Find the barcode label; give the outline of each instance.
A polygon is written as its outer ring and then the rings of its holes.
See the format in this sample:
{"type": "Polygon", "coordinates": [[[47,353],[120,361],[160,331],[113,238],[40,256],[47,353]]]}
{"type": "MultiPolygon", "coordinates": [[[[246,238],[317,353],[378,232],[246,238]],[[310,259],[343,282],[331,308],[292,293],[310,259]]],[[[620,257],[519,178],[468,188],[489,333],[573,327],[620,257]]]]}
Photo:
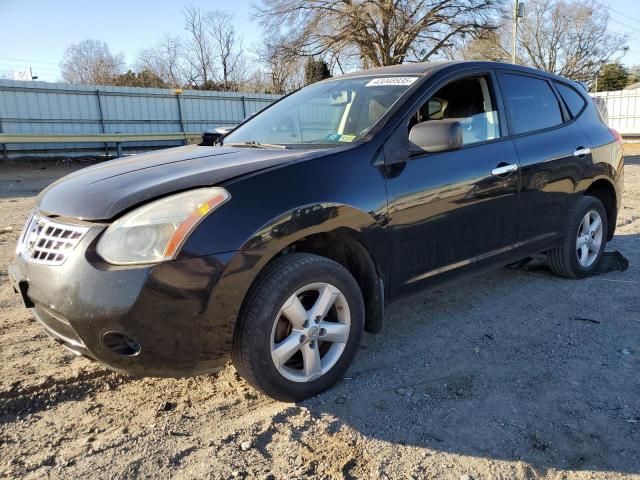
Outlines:
{"type": "Polygon", "coordinates": [[[380,78],[377,78],[370,81],[365,85],[366,87],[375,86],[408,86],[414,83],[417,79],[417,77],[384,77],[380,78]]]}

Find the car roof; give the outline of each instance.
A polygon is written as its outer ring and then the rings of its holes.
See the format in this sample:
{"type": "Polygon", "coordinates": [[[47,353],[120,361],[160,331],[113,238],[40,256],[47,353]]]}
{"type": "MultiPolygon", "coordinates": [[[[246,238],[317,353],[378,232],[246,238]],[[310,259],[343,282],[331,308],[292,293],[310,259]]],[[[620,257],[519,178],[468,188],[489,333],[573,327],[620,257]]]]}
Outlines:
{"type": "Polygon", "coordinates": [[[379,67],[347,73],[339,77],[345,78],[365,76],[386,75],[422,75],[439,66],[443,66],[462,62],[418,62],[414,63],[405,63],[403,64],[379,67]]]}
{"type": "Polygon", "coordinates": [[[463,68],[475,67],[496,68],[505,68],[509,69],[537,75],[542,75],[552,79],[562,80],[566,82],[575,83],[575,82],[551,73],[524,66],[504,62],[482,61],[440,61],[436,62],[420,62],[380,67],[352,72],[341,75],[334,78],[349,78],[365,76],[388,75],[426,75],[445,68],[456,66],[463,68]]]}

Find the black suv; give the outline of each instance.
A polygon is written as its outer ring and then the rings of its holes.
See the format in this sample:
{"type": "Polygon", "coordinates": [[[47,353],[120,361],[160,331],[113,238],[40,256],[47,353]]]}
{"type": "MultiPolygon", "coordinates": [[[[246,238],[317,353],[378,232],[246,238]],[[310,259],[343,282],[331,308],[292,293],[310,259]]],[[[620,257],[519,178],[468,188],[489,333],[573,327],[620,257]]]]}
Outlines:
{"type": "Polygon", "coordinates": [[[356,355],[363,331],[379,332],[386,303],[439,283],[502,266],[544,251],[552,271],[573,279],[587,276],[598,266],[607,240],[612,238],[621,201],[624,162],[619,134],[607,127],[583,86],[551,74],[507,64],[463,62],[411,64],[353,73],[312,85],[280,100],[225,135],[218,146],[186,146],[102,163],[69,175],[43,190],[22,234],[10,272],[16,289],[49,334],[74,352],[97,360],[113,369],[138,375],[181,376],[214,372],[225,364],[229,355],[241,376],[277,400],[296,401],[326,389],[342,376],[356,355]]]}

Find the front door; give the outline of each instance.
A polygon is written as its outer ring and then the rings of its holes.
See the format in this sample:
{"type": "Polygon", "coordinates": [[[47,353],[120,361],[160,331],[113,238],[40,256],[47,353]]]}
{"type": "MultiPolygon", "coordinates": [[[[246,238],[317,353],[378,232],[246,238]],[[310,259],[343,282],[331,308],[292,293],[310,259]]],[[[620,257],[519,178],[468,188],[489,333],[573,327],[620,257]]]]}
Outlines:
{"type": "Polygon", "coordinates": [[[518,160],[513,141],[503,137],[501,126],[502,117],[494,92],[494,81],[492,75],[485,73],[458,78],[445,84],[426,100],[419,110],[407,116],[407,124],[400,127],[385,145],[390,245],[392,256],[390,275],[392,296],[410,293],[438,279],[444,279],[463,271],[489,266],[503,259],[515,248],[517,240],[517,215],[519,184],[518,160]],[[463,127],[463,147],[458,150],[410,155],[408,148],[408,130],[418,122],[452,118],[459,119],[463,127]]]}

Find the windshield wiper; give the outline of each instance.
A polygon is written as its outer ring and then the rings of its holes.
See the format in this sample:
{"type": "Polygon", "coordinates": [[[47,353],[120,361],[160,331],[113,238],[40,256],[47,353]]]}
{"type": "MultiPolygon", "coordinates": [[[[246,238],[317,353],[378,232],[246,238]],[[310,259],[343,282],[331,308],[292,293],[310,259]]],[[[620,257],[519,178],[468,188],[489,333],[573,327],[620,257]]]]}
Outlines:
{"type": "Polygon", "coordinates": [[[236,147],[260,148],[267,149],[275,148],[280,149],[284,149],[288,148],[284,145],[274,144],[263,143],[259,143],[254,141],[246,141],[248,142],[227,143],[223,143],[223,146],[236,147]]]}

